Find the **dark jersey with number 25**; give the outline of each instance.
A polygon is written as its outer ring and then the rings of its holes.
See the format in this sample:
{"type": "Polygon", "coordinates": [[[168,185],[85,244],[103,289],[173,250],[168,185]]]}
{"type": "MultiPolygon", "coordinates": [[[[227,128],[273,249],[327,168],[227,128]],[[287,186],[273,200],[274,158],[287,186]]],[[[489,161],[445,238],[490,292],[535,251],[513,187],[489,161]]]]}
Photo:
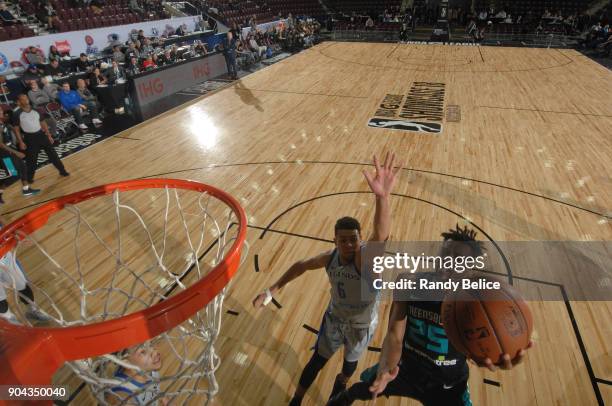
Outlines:
{"type": "Polygon", "coordinates": [[[444,385],[452,386],[456,383],[467,379],[469,372],[465,356],[454,348],[448,339],[441,321],[441,301],[412,301],[407,303],[407,313],[406,330],[404,336],[402,356],[402,367],[408,369],[421,376],[427,376],[430,382],[438,382],[444,385]]]}

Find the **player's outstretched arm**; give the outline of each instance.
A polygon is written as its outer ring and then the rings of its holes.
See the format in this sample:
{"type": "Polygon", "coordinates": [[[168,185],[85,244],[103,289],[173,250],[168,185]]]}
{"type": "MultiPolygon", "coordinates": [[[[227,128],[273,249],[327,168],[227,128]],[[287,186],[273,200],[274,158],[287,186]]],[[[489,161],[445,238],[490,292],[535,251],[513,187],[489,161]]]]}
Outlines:
{"type": "Polygon", "coordinates": [[[375,168],[375,172],[369,172],[364,169],[363,173],[370,188],[376,197],[376,207],[375,211],[373,233],[369,240],[372,241],[385,241],[389,236],[391,221],[389,202],[392,190],[397,180],[397,175],[402,165],[395,167],[395,153],[387,153],[383,165],[381,166],[376,155],[372,158],[375,168]]]}
{"type": "Polygon", "coordinates": [[[274,294],[291,281],[297,278],[307,271],[325,267],[328,263],[331,257],[333,251],[328,251],[308,259],[296,262],[279,278],[277,282],[272,285],[262,293],[255,297],[252,303],[254,307],[258,308],[267,305],[274,294]]]}
{"type": "Polygon", "coordinates": [[[397,377],[399,370],[399,364],[402,352],[402,346],[406,324],[406,313],[405,302],[394,301],[391,308],[390,313],[388,330],[383,343],[376,380],[372,384],[369,389],[374,399],[385,390],[388,383],[397,377]]]}

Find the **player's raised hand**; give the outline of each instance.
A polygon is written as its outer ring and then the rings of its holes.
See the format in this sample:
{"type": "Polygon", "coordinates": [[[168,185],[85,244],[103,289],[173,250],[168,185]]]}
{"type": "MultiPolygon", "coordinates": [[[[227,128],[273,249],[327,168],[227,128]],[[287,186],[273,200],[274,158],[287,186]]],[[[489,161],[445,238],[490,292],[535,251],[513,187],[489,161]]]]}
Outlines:
{"type": "Polygon", "coordinates": [[[379,369],[377,376],[375,380],[369,388],[369,390],[372,394],[372,398],[374,399],[384,391],[388,383],[393,380],[397,377],[399,371],[399,367],[395,365],[395,367],[388,371],[383,371],[379,369]]]}
{"type": "Polygon", "coordinates": [[[494,373],[498,368],[504,370],[511,370],[515,366],[519,364],[523,361],[526,351],[534,346],[534,342],[530,340],[530,341],[526,348],[519,351],[518,355],[512,360],[509,354],[503,354],[501,364],[495,365],[490,358],[485,359],[484,364],[480,365],[487,368],[494,373]]]}
{"type": "Polygon", "coordinates": [[[395,169],[394,166],[396,157],[394,153],[387,153],[383,165],[381,166],[376,155],[374,155],[373,160],[375,171],[374,173],[364,170],[363,173],[371,190],[378,196],[385,197],[389,196],[397,179],[397,174],[401,168],[400,164],[395,169]]]}

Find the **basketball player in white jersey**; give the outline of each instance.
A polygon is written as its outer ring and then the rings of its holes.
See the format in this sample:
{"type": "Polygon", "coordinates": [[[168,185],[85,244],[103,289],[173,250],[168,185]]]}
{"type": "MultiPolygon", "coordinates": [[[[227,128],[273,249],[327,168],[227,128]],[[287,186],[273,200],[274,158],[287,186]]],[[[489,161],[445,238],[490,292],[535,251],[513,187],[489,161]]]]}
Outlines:
{"type": "MultiPolygon", "coordinates": [[[[300,405],[304,395],[328,360],[344,344],[344,360],[341,373],[337,376],[331,397],[345,389],[348,380],[356,369],[358,360],[367,347],[377,325],[378,319],[378,295],[373,294],[365,298],[361,291],[362,278],[371,278],[371,269],[361,269],[361,250],[365,244],[361,238],[361,226],[355,218],[343,217],[336,222],[335,228],[334,249],[294,264],[271,286],[253,300],[253,305],[257,308],[269,303],[273,295],[290,282],[309,270],[325,268],[331,285],[331,299],[322,321],[313,355],[303,371],[290,406],[300,405]]],[[[374,220],[374,230],[368,241],[375,242],[383,242],[387,240],[391,224],[389,203],[390,195],[397,178],[400,167],[394,169],[395,154],[386,154],[384,165],[380,166],[376,156],[374,156],[375,173],[363,172],[369,186],[376,198],[376,206],[374,220]]]]}
{"type": "MultiPolygon", "coordinates": [[[[34,302],[34,295],[32,290],[28,283],[26,276],[20,263],[12,252],[9,252],[0,259],[0,317],[13,324],[20,324],[16,316],[9,308],[7,298],[6,289],[16,289],[19,293],[19,300],[28,307],[24,315],[31,321],[47,321],[51,319],[41,311],[34,302]]],[[[0,228],[2,228],[2,223],[0,223],[0,228]]]]}
{"type": "Polygon", "coordinates": [[[153,346],[149,344],[143,344],[131,348],[127,351],[126,362],[139,368],[139,370],[129,368],[119,367],[112,377],[121,381],[121,385],[113,387],[110,393],[106,393],[106,400],[112,405],[165,406],[169,403],[166,397],[159,397],[160,393],[159,380],[159,371],[162,365],[162,357],[159,351],[153,346]]]}

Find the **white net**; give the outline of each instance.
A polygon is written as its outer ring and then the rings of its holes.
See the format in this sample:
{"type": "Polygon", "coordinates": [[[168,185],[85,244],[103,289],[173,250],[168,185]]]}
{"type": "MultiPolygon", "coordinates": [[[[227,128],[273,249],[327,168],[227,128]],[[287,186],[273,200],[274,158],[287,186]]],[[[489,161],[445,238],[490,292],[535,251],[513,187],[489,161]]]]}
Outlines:
{"type": "MultiPolygon", "coordinates": [[[[206,193],[167,187],[163,189],[150,189],[123,191],[68,206],[53,216],[45,226],[30,235],[25,235],[0,265],[3,291],[7,293],[9,305],[18,322],[26,325],[62,327],[86,325],[114,319],[152,306],[186,289],[205,276],[223,259],[239,232],[238,217],[226,203],[206,193]],[[33,294],[33,301],[19,283],[19,273],[24,273],[33,294]]],[[[206,404],[220,390],[214,375],[221,362],[215,350],[215,342],[219,334],[223,301],[227,287],[202,309],[174,328],[145,342],[112,354],[69,362],[54,377],[54,383],[69,384],[73,391],[82,380],[89,384],[90,391],[78,394],[80,404],[94,398],[101,404],[149,404],[154,405],[177,404],[206,404]]]]}

